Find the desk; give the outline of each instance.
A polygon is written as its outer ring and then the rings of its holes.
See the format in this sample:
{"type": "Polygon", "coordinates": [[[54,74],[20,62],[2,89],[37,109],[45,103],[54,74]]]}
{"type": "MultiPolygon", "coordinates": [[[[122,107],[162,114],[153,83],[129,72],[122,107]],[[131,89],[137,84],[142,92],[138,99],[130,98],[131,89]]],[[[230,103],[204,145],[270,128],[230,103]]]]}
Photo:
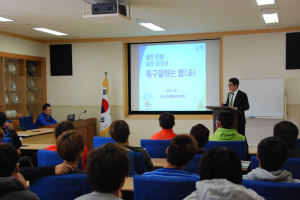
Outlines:
{"type": "Polygon", "coordinates": [[[48,144],[48,146],[52,144],[55,144],[56,142],[53,132],[54,129],[52,128],[43,128],[41,129],[36,129],[24,131],[21,131],[17,132],[18,136],[22,137],[22,143],[25,144],[48,144]],[[41,131],[39,132],[32,132],[34,131],[41,131]]]}
{"type": "Polygon", "coordinates": [[[160,168],[164,167],[167,161],[167,159],[165,158],[151,158],[151,162],[152,162],[154,167],[156,168],[160,168]]]}
{"type": "Polygon", "coordinates": [[[257,148],[249,148],[248,151],[249,151],[249,155],[252,156],[256,156],[257,152],[257,148]]]}
{"type": "MultiPolygon", "coordinates": [[[[87,147],[89,150],[93,149],[93,137],[97,135],[96,133],[97,119],[95,118],[88,118],[90,119],[86,119],[74,121],[73,122],[74,125],[76,130],[80,131],[83,135],[84,139],[84,143],[87,147]]],[[[55,124],[46,126],[38,127],[40,128],[53,128],[57,125],[55,124]]]]}
{"type": "MultiPolygon", "coordinates": [[[[21,146],[20,149],[21,150],[28,150],[37,151],[41,149],[45,149],[52,144],[23,144],[22,148],[21,146]]],[[[54,145],[53,143],[52,145],[54,145]]]]}
{"type": "Polygon", "coordinates": [[[120,190],[122,191],[133,192],[134,191],[133,184],[133,177],[127,177],[125,181],[125,183],[122,189],[120,190]]]}

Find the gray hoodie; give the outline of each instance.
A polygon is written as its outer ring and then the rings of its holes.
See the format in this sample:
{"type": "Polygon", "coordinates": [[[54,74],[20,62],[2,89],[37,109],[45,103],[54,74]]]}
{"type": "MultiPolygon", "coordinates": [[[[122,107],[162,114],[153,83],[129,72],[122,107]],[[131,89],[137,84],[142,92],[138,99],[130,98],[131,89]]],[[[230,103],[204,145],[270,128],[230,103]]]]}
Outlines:
{"type": "Polygon", "coordinates": [[[290,183],[300,183],[300,180],[292,178],[292,174],[289,172],[285,170],[283,170],[273,171],[269,172],[261,168],[257,168],[253,170],[246,175],[243,175],[243,179],[261,181],[277,182],[290,183]]]}
{"type": "Polygon", "coordinates": [[[247,200],[263,200],[264,198],[259,196],[256,192],[250,189],[248,189],[241,185],[235,184],[225,179],[214,179],[210,180],[205,180],[196,182],[196,186],[197,190],[192,193],[183,200],[200,200],[198,199],[205,200],[242,200],[240,199],[247,200]]]}
{"type": "Polygon", "coordinates": [[[36,194],[33,193],[28,190],[26,190],[24,185],[17,179],[13,177],[0,177],[0,199],[3,200],[39,200],[39,199],[36,194]]]}

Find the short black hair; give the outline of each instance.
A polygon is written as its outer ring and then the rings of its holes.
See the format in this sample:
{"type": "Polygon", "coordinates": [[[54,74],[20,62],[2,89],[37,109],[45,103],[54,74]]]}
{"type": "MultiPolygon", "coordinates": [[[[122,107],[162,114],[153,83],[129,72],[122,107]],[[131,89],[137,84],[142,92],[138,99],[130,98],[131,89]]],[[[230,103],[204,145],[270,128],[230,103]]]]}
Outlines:
{"type": "Polygon", "coordinates": [[[7,118],[7,117],[5,113],[1,112],[0,113],[0,123],[1,129],[3,126],[5,122],[6,124],[7,118]]]}
{"type": "Polygon", "coordinates": [[[173,128],[175,120],[175,118],[173,114],[169,112],[165,112],[161,114],[159,118],[159,122],[162,128],[165,129],[169,129],[173,128]]]}
{"type": "Polygon", "coordinates": [[[224,147],[213,147],[215,148],[211,148],[204,153],[200,161],[198,169],[199,169],[199,173],[201,180],[222,179],[226,179],[231,182],[237,184],[241,184],[242,182],[242,171],[241,162],[239,156],[232,150],[228,148],[224,147]]]}
{"type": "Polygon", "coordinates": [[[299,131],[296,125],[291,122],[287,121],[283,121],[278,123],[274,126],[273,132],[274,130],[273,135],[276,137],[278,137],[284,141],[285,141],[289,148],[294,148],[295,143],[297,142],[299,131]]]}
{"type": "Polygon", "coordinates": [[[171,163],[173,165],[178,166],[178,167],[187,165],[196,154],[197,152],[197,143],[195,139],[189,135],[187,134],[179,134],[174,137],[171,141],[170,145],[169,146],[167,157],[167,162],[171,163]]]}
{"type": "Polygon", "coordinates": [[[94,149],[89,152],[87,159],[87,174],[90,184],[94,191],[107,193],[111,193],[119,189],[124,180],[124,177],[128,175],[129,169],[129,159],[125,150],[116,146],[116,145],[112,143],[108,143],[100,147],[94,149]]]}
{"type": "Polygon", "coordinates": [[[258,144],[258,151],[257,151],[260,163],[260,166],[264,169],[268,171],[275,171],[279,169],[286,161],[288,157],[289,151],[287,144],[284,141],[277,137],[268,137],[264,139],[258,144]]]}
{"type": "Polygon", "coordinates": [[[195,139],[197,142],[198,149],[199,148],[203,148],[207,142],[209,137],[209,133],[210,133],[209,129],[202,124],[198,124],[194,126],[193,126],[191,130],[190,131],[190,135],[192,135],[195,139]]]}
{"type": "Polygon", "coordinates": [[[229,79],[229,82],[233,82],[232,83],[234,86],[236,85],[239,86],[239,80],[236,78],[233,78],[229,79]]]}
{"type": "Polygon", "coordinates": [[[16,149],[9,144],[4,143],[0,143],[0,177],[11,177],[15,169],[16,165],[19,161],[18,153],[16,149]]]}
{"type": "Polygon", "coordinates": [[[130,133],[128,124],[123,120],[115,120],[117,121],[113,121],[109,127],[109,132],[112,138],[118,143],[125,143],[128,139],[130,133]]]}
{"type": "Polygon", "coordinates": [[[234,124],[234,115],[230,112],[224,112],[220,113],[218,117],[218,121],[221,121],[222,127],[223,128],[227,129],[231,129],[234,124]]]}
{"type": "Polygon", "coordinates": [[[44,103],[42,110],[43,108],[43,111],[47,110],[47,107],[51,107],[52,106],[48,103],[46,103],[45,105],[44,103]]]}

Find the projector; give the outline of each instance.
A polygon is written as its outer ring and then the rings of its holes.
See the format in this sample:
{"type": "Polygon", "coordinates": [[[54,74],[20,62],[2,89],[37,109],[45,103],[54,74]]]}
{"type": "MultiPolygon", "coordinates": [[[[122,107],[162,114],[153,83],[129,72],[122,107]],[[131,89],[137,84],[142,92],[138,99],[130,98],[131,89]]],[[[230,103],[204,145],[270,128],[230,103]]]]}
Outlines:
{"type": "MultiPolygon", "coordinates": [[[[98,3],[96,4],[92,4],[92,14],[106,14],[117,13],[117,4],[115,3],[98,3]]],[[[120,5],[119,3],[119,13],[125,16],[127,15],[126,10],[126,6],[120,5]]]]}

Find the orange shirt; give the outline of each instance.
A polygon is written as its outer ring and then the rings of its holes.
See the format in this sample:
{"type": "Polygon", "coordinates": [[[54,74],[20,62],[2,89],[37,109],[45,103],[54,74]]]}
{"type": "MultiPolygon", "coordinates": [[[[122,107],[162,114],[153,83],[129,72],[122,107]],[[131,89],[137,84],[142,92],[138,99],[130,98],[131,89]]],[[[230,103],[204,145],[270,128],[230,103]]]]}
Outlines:
{"type": "MultiPolygon", "coordinates": [[[[84,150],[82,158],[81,157],[82,163],[82,170],[84,170],[85,172],[86,168],[86,162],[88,151],[87,147],[84,145],[84,150]]],[[[53,151],[57,151],[57,146],[55,145],[51,145],[47,147],[46,150],[53,151]]]]}
{"type": "Polygon", "coordinates": [[[177,134],[176,135],[173,131],[173,129],[163,129],[159,132],[154,134],[151,138],[151,140],[169,140],[173,139],[173,136],[174,138],[177,134]]]}

